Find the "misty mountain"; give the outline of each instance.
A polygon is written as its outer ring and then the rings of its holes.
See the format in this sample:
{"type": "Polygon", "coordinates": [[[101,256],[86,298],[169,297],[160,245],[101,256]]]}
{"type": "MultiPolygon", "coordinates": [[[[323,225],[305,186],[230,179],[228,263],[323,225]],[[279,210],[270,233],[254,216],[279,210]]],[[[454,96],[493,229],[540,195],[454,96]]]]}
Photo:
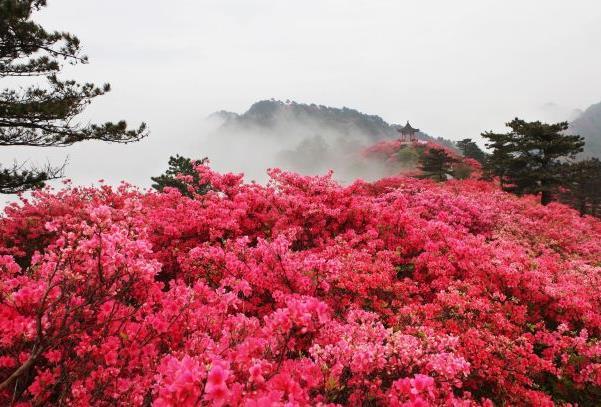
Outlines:
{"type": "MultiPolygon", "coordinates": [[[[398,139],[397,125],[387,123],[380,116],[366,114],[346,107],[336,108],[313,104],[304,104],[291,101],[272,100],[257,101],[246,112],[239,114],[220,110],[209,117],[209,121],[215,126],[203,142],[202,154],[208,156],[215,168],[246,173],[247,177],[261,182],[265,180],[265,169],[276,167],[305,174],[323,174],[332,169],[336,179],[344,183],[358,178],[373,180],[389,175],[380,163],[367,163],[361,152],[380,141],[398,139]]],[[[424,133],[418,133],[417,138],[432,141],[456,149],[455,144],[448,140],[433,138],[424,133]]]]}
{"type": "MultiPolygon", "coordinates": [[[[222,131],[241,130],[257,131],[264,133],[277,133],[282,137],[304,134],[303,138],[319,136],[327,138],[332,137],[357,137],[375,142],[385,139],[391,139],[398,138],[397,128],[402,126],[388,123],[378,116],[366,114],[347,107],[337,108],[313,104],[306,104],[289,101],[285,102],[273,99],[256,102],[244,114],[222,111],[214,113],[211,117],[223,120],[222,131]],[[281,132],[285,129],[289,134],[281,132]]],[[[457,148],[452,141],[441,138],[434,138],[422,132],[417,135],[419,139],[436,141],[438,143],[453,148],[457,148]]]]}
{"type": "Polygon", "coordinates": [[[578,117],[570,123],[570,132],[574,134],[578,134],[584,137],[586,142],[583,154],[584,157],[597,157],[601,158],[601,103],[598,103],[591,106],[587,109],[578,117]]]}
{"type": "MultiPolygon", "coordinates": [[[[302,132],[313,132],[316,134],[306,134],[312,136],[321,133],[326,134],[347,135],[351,136],[359,134],[375,141],[395,136],[393,128],[378,116],[363,114],[353,109],[345,108],[335,108],[312,104],[304,104],[293,102],[285,102],[274,100],[265,100],[254,103],[245,113],[239,115],[231,112],[219,112],[215,114],[224,120],[223,128],[234,128],[260,130],[271,132],[278,129],[283,122],[297,128],[292,129],[295,134],[300,127],[302,132]]],[[[283,138],[287,134],[281,134],[283,138]]]]}

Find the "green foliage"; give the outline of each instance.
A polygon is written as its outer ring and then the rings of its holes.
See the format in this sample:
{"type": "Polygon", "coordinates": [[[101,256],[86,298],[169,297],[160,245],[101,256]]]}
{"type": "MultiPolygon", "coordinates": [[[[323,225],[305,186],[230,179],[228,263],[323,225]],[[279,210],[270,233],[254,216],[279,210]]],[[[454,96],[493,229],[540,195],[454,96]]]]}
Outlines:
{"type": "MultiPolygon", "coordinates": [[[[546,392],[552,396],[557,405],[574,405],[586,407],[598,407],[601,399],[601,390],[599,386],[595,386],[587,383],[583,385],[579,385],[573,382],[570,378],[561,376],[557,377],[550,374],[544,374],[540,380],[542,384],[541,388],[546,392]]],[[[578,366],[580,364],[570,356],[570,364],[578,366]]]]}
{"type": "Polygon", "coordinates": [[[599,206],[601,202],[601,161],[596,158],[591,159],[564,165],[562,169],[563,171],[566,188],[561,197],[562,201],[578,209],[582,215],[589,214],[599,216],[599,206]]]}
{"type": "Polygon", "coordinates": [[[399,150],[398,155],[398,159],[403,166],[409,168],[414,167],[418,162],[420,158],[420,153],[416,149],[405,146],[399,150]]]}
{"type": "Polygon", "coordinates": [[[53,167],[49,165],[43,168],[38,168],[24,169],[22,165],[15,164],[9,168],[0,168],[0,193],[7,194],[12,194],[26,191],[27,190],[35,188],[41,188],[44,186],[44,182],[50,179],[61,178],[64,166],[58,167],[53,167]]]}
{"type": "Polygon", "coordinates": [[[517,118],[506,124],[512,130],[507,133],[500,133],[486,132],[481,135],[490,141],[486,146],[493,150],[492,154],[488,157],[485,168],[487,174],[499,177],[502,187],[506,190],[520,195],[529,193],[541,195],[541,203],[545,205],[551,202],[559,187],[563,182],[562,165],[573,158],[582,150],[584,143],[582,137],[564,133],[568,128],[568,122],[549,124],[539,122],[527,122],[517,118]]]}
{"type": "Polygon", "coordinates": [[[480,148],[475,142],[468,138],[462,140],[457,142],[457,146],[461,152],[465,157],[474,159],[483,164],[485,163],[487,158],[487,154],[482,150],[480,148]]]}
{"type": "Polygon", "coordinates": [[[207,183],[203,183],[198,173],[195,168],[206,163],[209,159],[205,158],[201,160],[194,160],[177,155],[169,158],[169,166],[166,172],[159,176],[150,178],[155,183],[151,186],[156,190],[161,191],[166,187],[177,188],[184,196],[192,197],[196,194],[201,195],[205,194],[211,189],[211,185],[207,183]]]}
{"type": "MultiPolygon", "coordinates": [[[[124,121],[90,124],[78,123],[75,119],[94,99],[110,91],[110,85],[106,84],[99,87],[91,83],[80,84],[72,80],[62,80],[57,77],[64,62],[73,65],[87,62],[87,56],[81,55],[79,39],[72,34],[58,31],[50,32],[31,20],[32,14],[46,6],[46,0],[0,0],[0,78],[41,77],[45,79],[45,83],[0,90],[0,146],[66,146],[84,140],[98,140],[122,143],[136,141],[148,134],[143,123],[138,129],[129,129],[124,121]]],[[[13,169],[3,169],[0,185],[0,192],[17,191],[43,185],[43,181],[59,175],[58,168],[33,169],[25,173],[13,169]]]]}
{"type": "Polygon", "coordinates": [[[427,150],[426,150],[420,158],[420,169],[423,173],[423,177],[433,179],[437,181],[445,181],[448,175],[453,175],[453,164],[457,162],[457,159],[449,155],[444,149],[432,148],[427,150]]]}
{"type": "Polygon", "coordinates": [[[452,174],[454,178],[459,179],[468,179],[471,175],[473,171],[473,168],[469,165],[463,163],[459,163],[453,166],[452,174]]]}

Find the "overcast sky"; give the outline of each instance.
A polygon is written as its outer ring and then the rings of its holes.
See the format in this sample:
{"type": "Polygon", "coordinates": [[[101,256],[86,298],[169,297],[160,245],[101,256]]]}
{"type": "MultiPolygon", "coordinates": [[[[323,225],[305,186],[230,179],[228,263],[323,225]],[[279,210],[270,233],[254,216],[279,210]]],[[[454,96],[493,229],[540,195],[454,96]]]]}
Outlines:
{"type": "Polygon", "coordinates": [[[151,138],[133,146],[103,146],[98,143],[39,153],[26,149],[3,151],[0,157],[5,163],[7,156],[35,160],[48,156],[53,160],[68,154],[71,162],[68,172],[76,181],[86,183],[102,177],[112,181],[124,178],[141,184],[154,169],[161,170],[171,152],[203,156],[200,138],[203,118],[220,108],[243,113],[256,100],[272,98],[340,107],[344,106],[379,115],[389,122],[409,121],[430,134],[455,139],[466,137],[477,138],[481,131],[500,127],[512,117],[562,116],[572,110],[601,101],[601,0],[421,0],[417,1],[387,0],[49,0],[49,6],[35,18],[49,28],[69,31],[80,37],[91,64],[66,70],[64,77],[111,83],[114,91],[98,100],[87,110],[86,119],[101,120],[127,119],[132,125],[146,120],[152,132],[151,138]],[[541,109],[549,101],[558,105],[552,109],[541,109]]]}

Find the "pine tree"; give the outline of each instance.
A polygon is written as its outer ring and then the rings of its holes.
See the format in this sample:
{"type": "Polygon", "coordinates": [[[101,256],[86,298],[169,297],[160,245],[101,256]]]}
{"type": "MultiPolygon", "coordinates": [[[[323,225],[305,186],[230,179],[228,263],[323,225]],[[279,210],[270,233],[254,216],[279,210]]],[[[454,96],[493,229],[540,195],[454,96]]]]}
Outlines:
{"type": "Polygon", "coordinates": [[[484,164],[487,158],[487,154],[472,140],[467,138],[457,142],[457,146],[462,153],[465,157],[474,159],[482,164],[484,164]]]}
{"type": "MultiPolygon", "coordinates": [[[[32,14],[46,6],[46,0],[0,0],[0,79],[13,78],[13,82],[24,77],[37,77],[46,79],[42,83],[0,90],[0,146],[66,146],[85,140],[98,140],[122,143],[136,141],[146,135],[145,124],[134,130],[128,128],[124,121],[95,124],[84,124],[76,122],[76,117],[90,104],[93,99],[110,91],[110,85],[106,84],[99,87],[90,83],[78,83],[72,80],[62,80],[57,77],[64,63],[74,65],[88,62],[87,57],[81,54],[80,42],[76,36],[65,32],[49,31],[31,20],[32,14]]],[[[44,185],[44,181],[62,176],[62,167],[54,167],[23,169],[23,165],[14,165],[0,170],[0,193],[13,193],[44,185]]]]}
{"type": "Polygon", "coordinates": [[[423,173],[423,177],[433,179],[439,181],[445,181],[448,175],[452,175],[453,171],[453,164],[457,162],[455,158],[449,155],[444,149],[435,148],[427,149],[420,158],[420,169],[423,173]]]}
{"type": "Polygon", "coordinates": [[[595,216],[599,215],[599,205],[601,202],[601,161],[594,157],[593,159],[585,160],[563,166],[563,171],[565,183],[565,190],[561,195],[562,201],[578,209],[581,215],[590,214],[595,216]]]}
{"type": "Polygon", "coordinates": [[[575,157],[577,153],[581,152],[584,144],[581,136],[564,134],[568,127],[568,122],[549,124],[539,122],[528,122],[517,118],[506,125],[512,130],[507,133],[500,133],[486,132],[481,135],[491,141],[486,145],[494,151],[487,161],[486,168],[489,173],[498,176],[504,189],[519,194],[540,194],[542,204],[546,205],[551,202],[559,187],[562,183],[562,165],[575,157]]]}
{"type": "Polygon", "coordinates": [[[194,167],[205,164],[208,160],[206,157],[201,160],[194,160],[177,155],[169,158],[169,166],[166,172],[159,176],[150,178],[155,183],[151,186],[156,190],[161,191],[166,187],[177,188],[184,196],[192,197],[196,194],[201,195],[206,194],[211,188],[210,184],[202,182],[198,173],[194,167]]]}
{"type": "MultiPolygon", "coordinates": [[[[506,175],[511,164],[511,157],[506,146],[504,137],[499,139],[494,140],[486,146],[491,148],[492,152],[487,157],[483,167],[483,178],[490,180],[497,176],[499,180],[502,188],[505,189],[505,183],[506,175]]],[[[496,136],[503,136],[501,135],[493,135],[496,136]]]]}

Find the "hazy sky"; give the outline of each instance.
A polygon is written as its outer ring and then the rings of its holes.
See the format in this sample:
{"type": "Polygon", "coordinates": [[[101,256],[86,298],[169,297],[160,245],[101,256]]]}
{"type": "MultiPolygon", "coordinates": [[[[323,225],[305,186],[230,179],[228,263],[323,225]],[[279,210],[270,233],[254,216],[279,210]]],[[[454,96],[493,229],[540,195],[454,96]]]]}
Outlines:
{"type": "Polygon", "coordinates": [[[82,183],[103,177],[112,180],[123,178],[138,182],[165,166],[169,153],[202,156],[202,120],[214,110],[244,111],[255,101],[268,98],[350,107],[379,116],[390,122],[410,121],[430,134],[453,139],[478,136],[481,131],[498,127],[516,115],[533,118],[547,113],[540,110],[549,101],[559,105],[551,113],[555,115],[601,101],[601,0],[423,0],[417,1],[384,0],[49,0],[49,6],[36,18],[48,28],[70,31],[80,38],[91,64],[66,70],[64,77],[111,83],[114,91],[97,101],[87,110],[86,119],[105,120],[127,119],[132,125],[145,120],[153,133],[149,139],[132,146],[103,146],[99,143],[40,153],[25,149],[2,152],[1,159],[52,157],[70,156],[69,175],[82,183]]]}

